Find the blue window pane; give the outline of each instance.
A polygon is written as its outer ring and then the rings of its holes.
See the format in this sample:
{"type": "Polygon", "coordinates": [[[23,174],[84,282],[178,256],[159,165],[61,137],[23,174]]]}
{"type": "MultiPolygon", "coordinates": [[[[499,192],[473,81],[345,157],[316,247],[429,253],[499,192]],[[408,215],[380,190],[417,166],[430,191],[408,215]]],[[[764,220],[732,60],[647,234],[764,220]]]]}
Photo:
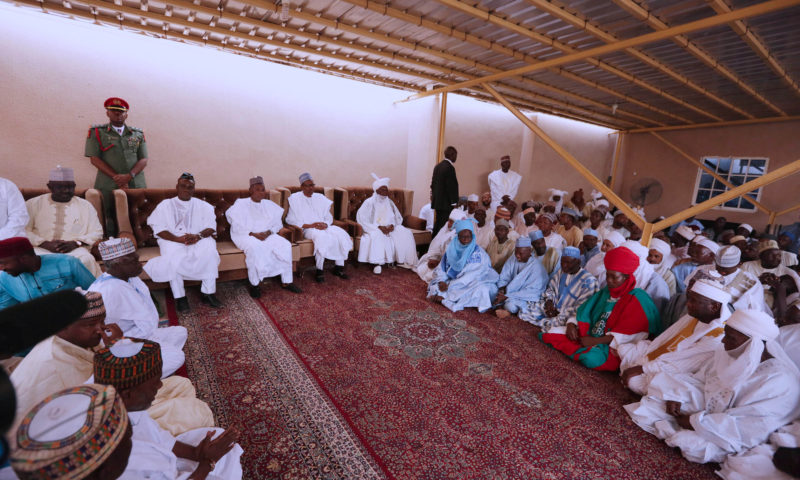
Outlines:
{"type": "Polygon", "coordinates": [[[697,194],[696,201],[696,203],[701,203],[709,199],[710,197],[710,191],[706,190],[699,190],[697,194]]]}
{"type": "Polygon", "coordinates": [[[740,208],[752,210],[756,209],[755,208],[755,206],[751,203],[748,201],[744,199],[741,200],[740,208]]]}
{"type": "Polygon", "coordinates": [[[759,167],[755,166],[751,166],[748,168],[748,172],[751,176],[752,175],[760,176],[764,174],[764,167],[762,166],[759,167]]]}
{"type": "Polygon", "coordinates": [[[724,184],[718,180],[714,180],[713,186],[712,188],[716,190],[723,190],[723,192],[726,188],[724,184]]]}
{"type": "Polygon", "coordinates": [[[702,173],[701,176],[700,181],[699,188],[704,189],[710,189],[713,183],[713,177],[706,173],[702,173]]]}
{"type": "Polygon", "coordinates": [[[730,174],[745,174],[747,171],[747,167],[748,163],[746,159],[734,159],[732,169],[730,174]]]}
{"type": "Polygon", "coordinates": [[[763,170],[766,166],[766,160],[764,159],[751,159],[750,161],[750,165],[751,167],[760,168],[763,172],[763,170]]]}
{"type": "Polygon", "coordinates": [[[757,198],[760,191],[760,189],[757,189],[748,193],[755,198],[757,198]]]}
{"type": "Polygon", "coordinates": [[[728,201],[724,203],[724,206],[727,207],[738,208],[739,206],[739,198],[737,198],[728,201]]]}
{"type": "Polygon", "coordinates": [[[703,159],[703,161],[705,166],[714,171],[718,170],[717,169],[718,159],[714,157],[707,157],[703,159]]]}
{"type": "Polygon", "coordinates": [[[717,166],[718,172],[719,172],[724,175],[726,173],[730,171],[731,165],[731,159],[729,158],[719,158],[717,162],[718,164],[718,168],[717,166]]]}
{"type": "Polygon", "coordinates": [[[730,182],[734,185],[739,186],[737,185],[742,185],[745,181],[745,177],[740,175],[732,175],[730,178],[730,182]]]}

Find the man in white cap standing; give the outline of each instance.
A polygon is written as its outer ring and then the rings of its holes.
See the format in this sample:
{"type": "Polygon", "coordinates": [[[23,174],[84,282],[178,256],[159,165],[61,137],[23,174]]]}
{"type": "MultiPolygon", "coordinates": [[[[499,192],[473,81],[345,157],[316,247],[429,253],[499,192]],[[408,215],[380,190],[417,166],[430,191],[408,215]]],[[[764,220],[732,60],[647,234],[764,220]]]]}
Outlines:
{"type": "Polygon", "coordinates": [[[696,373],[710,360],[722,337],[724,324],[730,315],[730,297],[720,282],[710,279],[702,279],[695,282],[687,294],[687,305],[688,313],[651,341],[646,339],[621,345],[617,350],[621,360],[620,370],[623,384],[633,391],[641,395],[646,393],[649,382],[660,372],[674,372],[688,374],[696,373]]]}
{"type": "Polygon", "coordinates": [[[641,401],[624,406],[634,421],[645,430],[665,440],[667,445],[680,448],[684,457],[696,463],[721,462],[729,455],[737,453],[765,442],[771,432],[795,419],[800,411],[800,372],[778,343],[779,330],[772,317],[763,312],[751,310],[736,310],[728,320],[724,328],[725,333],[720,345],[715,349],[712,360],[696,374],[674,373],[660,373],[653,378],[648,387],[647,394],[641,401]]]}
{"type": "Polygon", "coordinates": [[[500,204],[504,204],[509,201],[513,201],[517,194],[522,179],[521,175],[516,172],[510,170],[511,162],[509,155],[503,155],[500,160],[501,168],[492,172],[488,176],[488,181],[492,199],[491,208],[496,209],[500,204]]]}
{"type": "Polygon", "coordinates": [[[741,268],[741,251],[735,246],[729,245],[719,249],[715,257],[715,263],[700,266],[686,278],[686,283],[690,282],[693,277],[701,272],[708,273],[714,271],[721,276],[720,281],[723,285],[726,292],[731,295],[731,303],[735,309],[751,309],[771,313],[765,302],[763,289],[757,277],[752,273],[745,271],[741,268]]]}
{"type": "MultiPolygon", "coordinates": [[[[410,269],[415,267],[418,261],[413,233],[407,228],[402,225],[403,218],[394,202],[388,196],[390,178],[380,178],[373,174],[374,181],[372,185],[374,194],[364,201],[357,212],[356,219],[358,223],[363,229],[359,247],[358,258],[359,262],[367,262],[374,265],[373,273],[380,274],[383,265],[396,263],[401,267],[410,269]]],[[[477,195],[474,200],[477,204],[477,195]]]]}
{"type": "Polygon", "coordinates": [[[18,187],[10,180],[0,177],[0,240],[4,240],[10,238],[25,236],[25,228],[29,220],[29,216],[26,207],[25,202],[18,187]]]}
{"type": "Polygon", "coordinates": [[[226,212],[226,216],[231,226],[231,238],[235,245],[244,252],[248,274],[250,296],[258,299],[261,295],[260,284],[263,279],[280,275],[282,288],[295,293],[302,292],[293,282],[292,265],[292,244],[278,233],[283,227],[283,209],[275,203],[266,198],[267,194],[262,176],[257,176],[249,180],[249,198],[238,198],[226,212]]]}
{"type": "Polygon", "coordinates": [[[760,244],[759,249],[759,259],[746,262],[742,265],[742,269],[755,275],[760,281],[763,286],[765,302],[770,309],[773,309],[775,295],[780,283],[785,279],[791,287],[793,291],[800,291],[800,276],[793,270],[782,264],[782,254],[776,241],[774,240],[769,240],[760,244]]]}
{"type": "Polygon", "coordinates": [[[26,235],[34,246],[37,255],[56,253],[67,254],[76,257],[96,277],[102,272],[90,250],[103,236],[103,229],[98,218],[97,212],[90,202],[75,195],[75,179],[73,169],[59,166],[50,171],[48,186],[51,192],[28,200],[26,206],[30,218],[26,230],[26,235]]]}
{"type": "Polygon", "coordinates": [[[216,282],[220,257],[213,236],[216,232],[216,216],[212,205],[202,200],[194,198],[195,180],[192,174],[183,172],[176,184],[177,196],[161,201],[146,221],[156,236],[161,256],[150,259],[143,268],[154,282],[169,282],[178,311],[186,311],[190,309],[184,286],[184,280],[201,280],[201,301],[214,308],[223,306],[216,296],[216,282]]]}
{"type": "Polygon", "coordinates": [[[344,263],[353,247],[353,240],[342,228],[332,225],[333,217],[330,210],[332,201],[323,195],[314,191],[315,185],[313,179],[309,173],[302,173],[299,178],[301,191],[291,194],[288,200],[289,208],[286,218],[286,223],[302,229],[304,237],[313,241],[316,266],[316,282],[324,282],[324,275],[323,268],[325,259],[335,260],[333,275],[347,280],[348,275],[344,271],[344,263]]]}
{"type": "Polygon", "coordinates": [[[119,326],[124,336],[156,341],[161,345],[165,376],[171,375],[183,365],[185,360],[183,348],[188,337],[188,330],[182,326],[159,327],[159,315],[148,288],[139,277],[143,270],[133,242],[127,238],[111,238],[98,246],[106,271],[92,283],[88,290],[102,295],[105,312],[105,325],[114,324],[119,326]]]}

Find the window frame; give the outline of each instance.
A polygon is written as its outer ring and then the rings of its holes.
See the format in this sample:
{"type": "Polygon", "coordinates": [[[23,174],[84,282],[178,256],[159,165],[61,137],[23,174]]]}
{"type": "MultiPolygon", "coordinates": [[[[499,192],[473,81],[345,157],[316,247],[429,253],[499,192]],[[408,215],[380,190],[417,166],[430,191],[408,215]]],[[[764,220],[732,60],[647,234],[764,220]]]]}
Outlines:
{"type": "MultiPolygon", "coordinates": [[[[747,179],[748,174],[744,175],[745,182],[764,175],[768,172],[769,166],[769,157],[751,156],[723,155],[707,155],[700,158],[700,162],[707,167],[712,168],[705,162],[708,160],[717,160],[716,165],[715,172],[729,182],[735,185],[731,180],[731,171],[724,175],[717,171],[719,167],[719,160],[725,159],[729,159],[732,165],[734,160],[748,160],[748,167],[751,160],[760,160],[764,161],[764,168],[761,174],[753,178],[747,179]]],[[[714,192],[714,184],[720,181],[712,177],[712,188],[701,187],[701,180],[703,176],[709,174],[702,168],[698,167],[691,202],[692,206],[703,202],[698,202],[698,195],[701,190],[714,192]]],[[[726,206],[722,204],[712,208],[716,210],[720,210],[743,213],[756,213],[758,209],[751,201],[752,209],[748,208],[726,206]]],[[[760,203],[764,187],[762,185],[758,190],[755,200],[760,203]]],[[[725,189],[715,195],[708,196],[710,199],[731,189],[728,186],[722,185],[725,189]]]]}

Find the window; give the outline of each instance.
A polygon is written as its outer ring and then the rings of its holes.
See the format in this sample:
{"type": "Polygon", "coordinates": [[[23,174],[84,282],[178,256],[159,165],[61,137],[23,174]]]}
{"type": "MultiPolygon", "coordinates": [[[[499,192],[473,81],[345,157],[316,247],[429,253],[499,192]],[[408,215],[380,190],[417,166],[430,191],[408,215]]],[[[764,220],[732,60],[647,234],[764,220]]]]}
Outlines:
{"type": "MultiPolygon", "coordinates": [[[[716,157],[711,156],[703,158],[703,164],[736,187],[765,174],[767,169],[768,159],[763,158],[716,157]]],[[[698,172],[694,196],[694,204],[701,203],[728,190],[724,184],[702,169],[698,169],[698,172]]],[[[716,208],[730,210],[751,212],[757,210],[755,206],[744,197],[739,197],[726,202],[716,208]]],[[[761,188],[748,192],[755,200],[760,201],[761,188]]]]}

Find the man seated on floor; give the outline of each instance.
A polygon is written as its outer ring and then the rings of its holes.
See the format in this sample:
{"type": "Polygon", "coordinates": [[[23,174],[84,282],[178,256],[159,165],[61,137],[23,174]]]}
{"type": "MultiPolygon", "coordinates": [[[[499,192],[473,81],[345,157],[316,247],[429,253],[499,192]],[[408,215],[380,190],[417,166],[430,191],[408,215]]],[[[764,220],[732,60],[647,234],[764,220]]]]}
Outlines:
{"type": "Polygon", "coordinates": [[[222,306],[215,294],[220,258],[213,235],[216,231],[216,218],[213,205],[194,197],[195,179],[191,173],[182,173],[176,184],[177,196],[160,202],[146,221],[156,236],[161,256],[150,259],[144,266],[144,270],[154,282],[169,282],[177,310],[183,312],[190,309],[184,286],[184,280],[201,280],[201,301],[216,309],[222,306]]]}
{"type": "Polygon", "coordinates": [[[613,219],[604,221],[598,230],[602,238],[607,238],[610,233],[615,232],[620,234],[627,240],[630,236],[630,232],[627,228],[630,222],[628,218],[622,210],[616,210],[613,215],[613,219]]]}
{"type": "Polygon", "coordinates": [[[675,276],[676,284],[676,292],[681,293],[686,290],[686,278],[701,265],[712,265],[715,261],[715,257],[720,248],[718,244],[699,234],[690,242],[688,250],[690,261],[679,263],[672,267],[672,271],[675,276]]]}
{"type": "Polygon", "coordinates": [[[696,373],[710,361],[722,337],[724,324],[730,314],[729,305],[731,298],[720,282],[708,279],[702,279],[695,282],[687,293],[687,305],[688,313],[652,341],[646,339],[621,345],[617,351],[621,359],[622,384],[639,395],[645,394],[650,380],[657,374],[661,372],[696,373]]]}
{"type": "Polygon", "coordinates": [[[67,290],[72,290],[78,287],[85,289],[89,287],[94,280],[94,276],[89,272],[77,258],[61,254],[39,256],[34,253],[34,248],[26,237],[15,237],[0,241],[0,274],[0,309],[37,298],[56,291],[67,290]]]}
{"type": "Polygon", "coordinates": [[[498,318],[505,318],[513,314],[521,313],[521,309],[525,309],[528,303],[539,298],[547,285],[548,275],[540,261],[532,256],[532,248],[530,239],[526,236],[516,240],[515,254],[506,261],[497,282],[498,291],[495,303],[498,307],[495,313],[498,318]]]}
{"type": "Polygon", "coordinates": [[[419,260],[415,269],[420,278],[427,284],[432,280],[434,271],[444,254],[448,246],[455,234],[453,227],[455,221],[466,219],[466,214],[464,210],[457,208],[450,211],[448,221],[439,231],[430,244],[426,253],[419,260]]]}
{"type": "Polygon", "coordinates": [[[559,224],[555,231],[564,238],[567,246],[577,247],[583,239],[583,232],[577,224],[580,214],[572,208],[563,207],[559,219],[559,224]]]}
{"type": "Polygon", "coordinates": [[[557,220],[557,216],[552,213],[544,213],[538,216],[536,221],[548,247],[557,249],[560,253],[567,245],[565,239],[554,230],[557,220]]]}
{"type": "Polygon", "coordinates": [[[584,267],[590,259],[601,252],[601,247],[599,243],[599,233],[595,230],[591,228],[585,228],[583,231],[583,238],[578,247],[581,252],[581,266],[584,267]]]}
{"type": "Polygon", "coordinates": [[[675,277],[671,270],[674,263],[675,259],[671,252],[671,248],[670,244],[658,238],[651,238],[647,260],[653,266],[655,270],[664,280],[668,287],[670,297],[675,295],[677,287],[675,277]]]}
{"type": "Polygon", "coordinates": [[[672,245],[672,253],[677,262],[690,258],[689,253],[690,242],[698,235],[689,227],[685,225],[682,225],[675,230],[670,236],[669,238],[672,245]]]}
{"type": "Polygon", "coordinates": [[[235,245],[245,253],[245,259],[248,275],[250,297],[257,298],[261,297],[260,282],[266,278],[280,275],[282,287],[294,293],[302,292],[293,282],[292,263],[292,244],[277,233],[283,228],[283,209],[275,203],[266,198],[267,194],[262,176],[257,176],[249,180],[249,198],[238,198],[226,212],[226,217],[231,226],[230,230],[231,238],[235,245]]]}
{"type": "Polygon", "coordinates": [[[779,330],[772,317],[763,312],[752,310],[736,310],[726,322],[724,338],[714,352],[712,361],[694,375],[682,373],[660,373],[651,380],[646,396],[639,402],[624,406],[636,424],[648,432],[665,440],[668,446],[680,448],[684,458],[697,463],[722,462],[726,457],[765,442],[771,432],[795,419],[800,411],[800,372],[777,342],[779,330]]]}
{"type": "MultiPolygon", "coordinates": [[[[10,377],[17,393],[17,420],[37,402],[59,390],[86,382],[92,376],[94,351],[101,344],[110,345],[123,335],[117,325],[104,325],[105,314],[101,294],[89,291],[86,296],[89,307],[81,318],[55,335],[37,344],[14,371],[10,377]]],[[[154,404],[148,412],[164,428],[175,434],[197,428],[214,426],[214,417],[208,406],[197,398],[195,390],[188,378],[172,376],[165,379],[154,404]]]]}
{"type": "Polygon", "coordinates": [[[741,251],[735,246],[729,245],[721,248],[717,253],[714,264],[701,266],[686,278],[690,280],[701,272],[718,272],[725,289],[731,296],[731,303],[735,309],[753,309],[771,313],[764,300],[764,290],[759,280],[754,274],[744,271],[741,267],[741,251]]]}
{"type": "Polygon", "coordinates": [[[239,433],[233,429],[203,428],[191,430],[176,436],[161,427],[152,418],[148,412],[161,386],[162,360],[158,343],[136,339],[122,338],[110,347],[99,350],[94,356],[93,365],[94,379],[99,384],[113,386],[124,402],[133,430],[133,445],[128,466],[121,478],[130,480],[148,478],[157,475],[161,478],[170,479],[186,478],[201,479],[205,478],[238,480],[242,478],[240,458],[243,451],[236,441],[239,433]]]}
{"type": "Polygon", "coordinates": [[[520,237],[527,236],[532,231],[540,229],[536,224],[536,211],[526,202],[521,205],[522,211],[518,215],[515,222],[515,230],[520,237]]]}
{"type": "Polygon", "coordinates": [[[475,223],[476,243],[486,251],[492,238],[495,233],[495,226],[493,221],[491,222],[487,221],[487,212],[480,206],[475,212],[474,217],[475,223]]]}
{"type": "Polygon", "coordinates": [[[546,333],[553,327],[560,327],[565,325],[568,319],[574,317],[579,306],[596,293],[599,287],[597,279],[581,267],[580,251],[575,247],[566,247],[560,259],[560,270],[550,278],[546,289],[540,297],[531,300],[519,317],[523,320],[534,325],[546,333]]]}
{"type": "Polygon", "coordinates": [[[286,223],[302,228],[304,237],[313,241],[316,264],[316,282],[324,282],[324,262],[326,258],[335,261],[333,275],[347,280],[348,275],[344,271],[344,263],[353,247],[353,240],[344,230],[339,227],[332,225],[333,219],[330,209],[332,201],[323,195],[313,191],[315,185],[310,173],[303,173],[299,178],[301,191],[291,194],[288,199],[289,209],[286,218],[286,223]]]}
{"type": "Polygon", "coordinates": [[[606,235],[601,244],[601,252],[588,260],[584,268],[597,279],[600,281],[605,278],[605,273],[604,258],[607,252],[622,245],[625,241],[625,238],[617,232],[611,232],[606,235]]]}
{"type": "Polygon", "coordinates": [[[132,431],[127,412],[121,398],[113,387],[93,384],[75,386],[57,391],[34,406],[20,422],[21,426],[14,434],[15,447],[10,454],[10,464],[17,477],[0,469],[0,478],[105,480],[119,478],[128,465],[132,446],[132,431]]]}
{"type": "Polygon", "coordinates": [[[505,263],[513,254],[515,250],[515,242],[518,237],[516,232],[511,231],[509,222],[505,219],[499,219],[495,221],[494,234],[490,240],[489,244],[486,251],[489,256],[492,267],[498,274],[502,269],[505,263]]]}
{"type": "Polygon", "coordinates": [[[577,309],[575,317],[569,319],[566,327],[552,327],[548,333],[539,333],[539,339],[587,367],[597,370],[617,371],[620,364],[620,359],[616,352],[621,344],[640,340],[659,333],[659,313],[647,293],[636,287],[636,279],[633,274],[639,263],[639,257],[624,246],[608,251],[604,260],[606,268],[607,285],[592,296],[577,309]]]}
{"type": "Polygon", "coordinates": [[[120,328],[124,336],[146,339],[159,342],[162,346],[165,376],[171,375],[183,365],[185,360],[183,348],[188,336],[187,328],[181,326],[159,327],[159,315],[148,288],[139,277],[142,272],[142,267],[132,241],[127,238],[113,238],[100,243],[98,248],[107,271],[96,279],[88,291],[101,294],[105,310],[105,325],[114,324],[120,328]]]}
{"type": "Polygon", "coordinates": [[[482,313],[490,309],[496,296],[498,275],[492,268],[489,256],[476,244],[474,236],[474,222],[469,219],[455,221],[454,228],[456,235],[447,247],[445,254],[434,272],[434,277],[428,287],[428,298],[435,302],[440,303],[452,311],[456,312],[468,307],[475,307],[482,313]]]}
{"type": "Polygon", "coordinates": [[[542,262],[542,263],[549,278],[556,274],[560,266],[561,249],[548,246],[541,230],[533,231],[528,235],[532,245],[534,257],[542,262]]]}
{"type": "MultiPolygon", "coordinates": [[[[669,302],[670,298],[669,288],[662,276],[656,272],[652,264],[648,263],[649,249],[637,241],[629,239],[623,242],[623,246],[635,253],[639,258],[639,265],[634,273],[637,280],[637,288],[640,288],[646,292],[656,306],[660,313],[665,305],[669,302]]],[[[602,288],[604,281],[599,281],[602,288]]]]}
{"type": "Polygon", "coordinates": [[[51,171],[47,186],[51,193],[29,199],[25,204],[30,218],[26,230],[26,236],[36,248],[38,256],[53,253],[65,254],[78,258],[81,262],[94,276],[98,276],[102,271],[90,251],[95,243],[102,239],[103,231],[97,212],[90,202],[75,195],[74,169],[58,167],[51,171]]]}
{"type": "Polygon", "coordinates": [[[793,270],[781,263],[782,257],[776,241],[770,240],[761,244],[759,248],[758,260],[749,261],[742,264],[742,270],[750,273],[757,277],[763,286],[765,304],[771,310],[774,306],[774,302],[775,292],[777,285],[783,277],[787,277],[790,282],[794,284],[796,289],[800,291],[800,276],[793,270]]]}
{"type": "MultiPolygon", "coordinates": [[[[403,218],[393,200],[389,198],[389,178],[379,178],[373,173],[375,180],[372,185],[374,194],[364,201],[357,212],[356,220],[363,228],[358,255],[359,262],[367,262],[374,265],[373,273],[380,274],[384,264],[397,264],[402,267],[410,269],[415,267],[418,261],[413,233],[407,228],[402,225],[403,218]]],[[[475,204],[477,204],[477,196],[475,196],[475,204]]]]}

